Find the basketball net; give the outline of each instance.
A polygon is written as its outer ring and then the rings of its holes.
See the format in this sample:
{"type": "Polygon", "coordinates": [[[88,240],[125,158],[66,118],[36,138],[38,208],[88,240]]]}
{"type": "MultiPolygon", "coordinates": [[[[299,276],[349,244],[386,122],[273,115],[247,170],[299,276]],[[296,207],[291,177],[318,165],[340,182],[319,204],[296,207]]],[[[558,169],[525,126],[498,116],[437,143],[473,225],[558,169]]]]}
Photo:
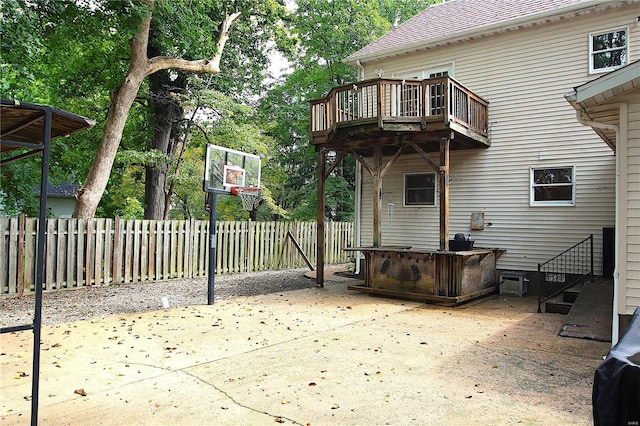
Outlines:
{"type": "Polygon", "coordinates": [[[253,187],[231,187],[231,193],[240,197],[242,202],[242,206],[244,210],[251,211],[257,208],[258,203],[261,196],[261,188],[253,187]]]}

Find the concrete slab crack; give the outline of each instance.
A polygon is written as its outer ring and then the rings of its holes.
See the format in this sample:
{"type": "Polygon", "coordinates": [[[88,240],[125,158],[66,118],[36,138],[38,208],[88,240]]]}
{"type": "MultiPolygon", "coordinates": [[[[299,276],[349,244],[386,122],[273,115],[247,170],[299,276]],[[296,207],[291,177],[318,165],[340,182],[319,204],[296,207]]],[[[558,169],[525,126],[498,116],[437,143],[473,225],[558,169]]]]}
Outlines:
{"type": "MultiPolygon", "coordinates": [[[[292,419],[285,416],[278,415],[262,410],[260,410],[242,403],[236,399],[231,395],[227,392],[214,384],[205,380],[198,376],[182,369],[181,372],[188,375],[201,382],[206,384],[224,395],[235,404],[240,407],[245,409],[250,410],[256,413],[266,415],[272,417],[275,421],[281,420],[285,420],[290,422],[295,425],[303,426],[304,424],[296,421],[292,419]]],[[[281,423],[283,421],[278,421],[281,423]]]]}

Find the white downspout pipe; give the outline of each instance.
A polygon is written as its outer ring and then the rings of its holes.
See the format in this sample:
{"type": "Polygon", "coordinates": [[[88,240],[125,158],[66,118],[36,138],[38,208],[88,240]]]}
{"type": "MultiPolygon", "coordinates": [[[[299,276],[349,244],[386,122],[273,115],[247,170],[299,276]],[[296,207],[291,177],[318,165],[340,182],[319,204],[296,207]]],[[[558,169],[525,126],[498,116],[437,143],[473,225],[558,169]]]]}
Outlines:
{"type": "Polygon", "coordinates": [[[587,120],[583,118],[581,109],[576,109],[576,118],[579,123],[586,126],[615,131],[616,163],[616,180],[615,184],[616,188],[615,207],[615,220],[616,224],[615,239],[615,254],[613,278],[613,292],[612,327],[612,347],[618,342],[619,336],[618,301],[618,283],[619,273],[618,269],[619,261],[618,257],[620,246],[620,239],[618,235],[620,231],[618,224],[619,213],[620,169],[620,156],[618,152],[619,142],[619,135],[620,131],[619,127],[615,125],[587,120]]]}
{"type": "Polygon", "coordinates": [[[361,81],[365,79],[365,67],[361,64],[360,60],[356,60],[356,65],[359,71],[357,77],[359,81],[361,81]]]}
{"type": "MultiPolygon", "coordinates": [[[[361,226],[362,216],[361,218],[362,210],[361,206],[362,194],[362,165],[356,160],[355,189],[355,208],[354,217],[355,221],[354,225],[355,241],[355,247],[361,247],[361,226]]],[[[355,274],[359,275],[360,273],[361,257],[362,255],[360,251],[356,251],[355,268],[355,274]]]]}
{"type": "MultiPolygon", "coordinates": [[[[355,221],[354,225],[355,239],[356,248],[361,246],[361,226],[362,216],[361,218],[362,210],[361,206],[362,194],[362,165],[356,161],[355,190],[355,210],[354,215],[355,221]]],[[[356,65],[358,69],[358,80],[361,81],[365,79],[365,68],[359,60],[357,60],[356,65]]],[[[361,257],[362,255],[360,251],[356,251],[355,268],[355,274],[360,274],[361,257]]]]}

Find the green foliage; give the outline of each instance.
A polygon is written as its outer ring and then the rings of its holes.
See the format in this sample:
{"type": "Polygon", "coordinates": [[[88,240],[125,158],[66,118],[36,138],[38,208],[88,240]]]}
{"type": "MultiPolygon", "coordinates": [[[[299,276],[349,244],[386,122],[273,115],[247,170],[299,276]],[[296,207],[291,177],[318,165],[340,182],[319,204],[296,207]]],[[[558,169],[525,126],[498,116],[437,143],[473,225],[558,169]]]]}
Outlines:
{"type": "MultiPolygon", "coordinates": [[[[355,70],[341,62],[344,58],[432,2],[428,0],[297,0],[295,12],[288,13],[282,0],[209,0],[187,1],[156,0],[152,20],[153,46],[163,55],[193,60],[211,56],[218,37],[219,24],[227,12],[242,11],[241,19],[233,26],[222,59],[220,76],[182,75],[168,71],[168,85],[182,78],[186,84],[168,90],[186,112],[183,120],[176,124],[180,142],[187,128],[188,119],[197,108],[197,126],[192,127],[180,173],[168,178],[176,183],[172,217],[206,218],[202,185],[205,145],[210,143],[259,154],[263,159],[262,179],[263,199],[255,218],[269,220],[288,218],[315,219],[317,154],[309,142],[309,100],[320,97],[333,86],[357,79],[355,70]],[[271,52],[279,49],[292,63],[292,73],[269,87],[265,82],[271,52]]],[[[82,183],[98,147],[111,101],[110,94],[120,86],[129,64],[129,41],[147,10],[142,0],[85,0],[63,1],[33,0],[5,0],[1,1],[0,97],[53,105],[96,120],[95,128],[53,142],[50,169],[51,180],[82,183]]],[[[147,149],[153,130],[153,95],[148,83],[144,84],[130,113],[107,188],[96,215],[140,217],[144,201],[144,166],[175,168],[176,156],[147,149]]],[[[39,184],[39,159],[35,157],[1,167],[0,196],[6,214],[33,213],[38,205],[32,189],[39,184]]],[[[344,221],[353,215],[354,160],[350,158],[326,181],[327,217],[344,221]]],[[[241,209],[239,197],[219,197],[219,217],[231,219],[247,219],[249,214],[241,209]]]]}
{"type": "MultiPolygon", "coordinates": [[[[268,123],[267,133],[277,140],[278,152],[276,160],[286,179],[278,191],[274,191],[274,197],[280,205],[293,211],[293,217],[307,220],[316,218],[317,197],[315,190],[317,163],[317,154],[309,142],[309,100],[321,97],[333,87],[357,80],[356,70],[343,63],[343,59],[390,30],[392,26],[411,17],[435,1],[429,0],[300,0],[295,14],[291,20],[291,31],[299,41],[297,47],[286,52],[294,70],[281,83],[273,86],[262,102],[260,111],[264,120],[268,123]]],[[[344,218],[353,216],[353,196],[355,176],[355,161],[351,156],[347,156],[342,167],[336,169],[333,176],[326,181],[327,218],[344,218]],[[339,202],[337,198],[343,198],[346,202],[339,202]],[[331,192],[335,186],[337,192],[331,192]]]]}
{"type": "MultiPolygon", "coordinates": [[[[354,197],[353,185],[341,176],[330,176],[325,183],[325,218],[331,221],[350,221],[354,219],[353,213],[354,197]]],[[[293,219],[303,221],[317,220],[317,180],[305,186],[305,191],[308,195],[305,199],[301,200],[291,215],[293,219]]]]}
{"type": "Polygon", "coordinates": [[[127,197],[121,205],[121,207],[117,210],[116,215],[124,219],[135,219],[140,218],[143,213],[143,207],[139,200],[131,197],[127,197]]]}
{"type": "Polygon", "coordinates": [[[6,216],[15,216],[23,213],[33,217],[37,217],[39,210],[39,199],[38,199],[40,184],[41,168],[39,158],[32,157],[28,159],[3,165],[0,171],[0,205],[2,208],[1,215],[6,216]]]}

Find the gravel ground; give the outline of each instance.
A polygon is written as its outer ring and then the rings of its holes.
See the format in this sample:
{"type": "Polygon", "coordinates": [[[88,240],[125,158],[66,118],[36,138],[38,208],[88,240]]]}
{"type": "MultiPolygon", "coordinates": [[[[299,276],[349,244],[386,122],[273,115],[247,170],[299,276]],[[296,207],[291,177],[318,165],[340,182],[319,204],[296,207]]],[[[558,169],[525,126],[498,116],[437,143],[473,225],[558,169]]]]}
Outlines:
{"type": "MultiPolygon", "coordinates": [[[[94,286],[48,293],[43,294],[43,325],[52,325],[68,322],[162,309],[162,298],[166,297],[170,307],[207,304],[207,278],[173,280],[150,283],[124,284],[102,287],[94,286]]],[[[215,276],[215,300],[222,300],[242,296],[248,296],[288,291],[314,287],[314,280],[305,276],[306,268],[271,271],[215,276]]],[[[28,324],[33,321],[34,295],[27,295],[22,297],[0,297],[0,327],[28,324]]]]}

